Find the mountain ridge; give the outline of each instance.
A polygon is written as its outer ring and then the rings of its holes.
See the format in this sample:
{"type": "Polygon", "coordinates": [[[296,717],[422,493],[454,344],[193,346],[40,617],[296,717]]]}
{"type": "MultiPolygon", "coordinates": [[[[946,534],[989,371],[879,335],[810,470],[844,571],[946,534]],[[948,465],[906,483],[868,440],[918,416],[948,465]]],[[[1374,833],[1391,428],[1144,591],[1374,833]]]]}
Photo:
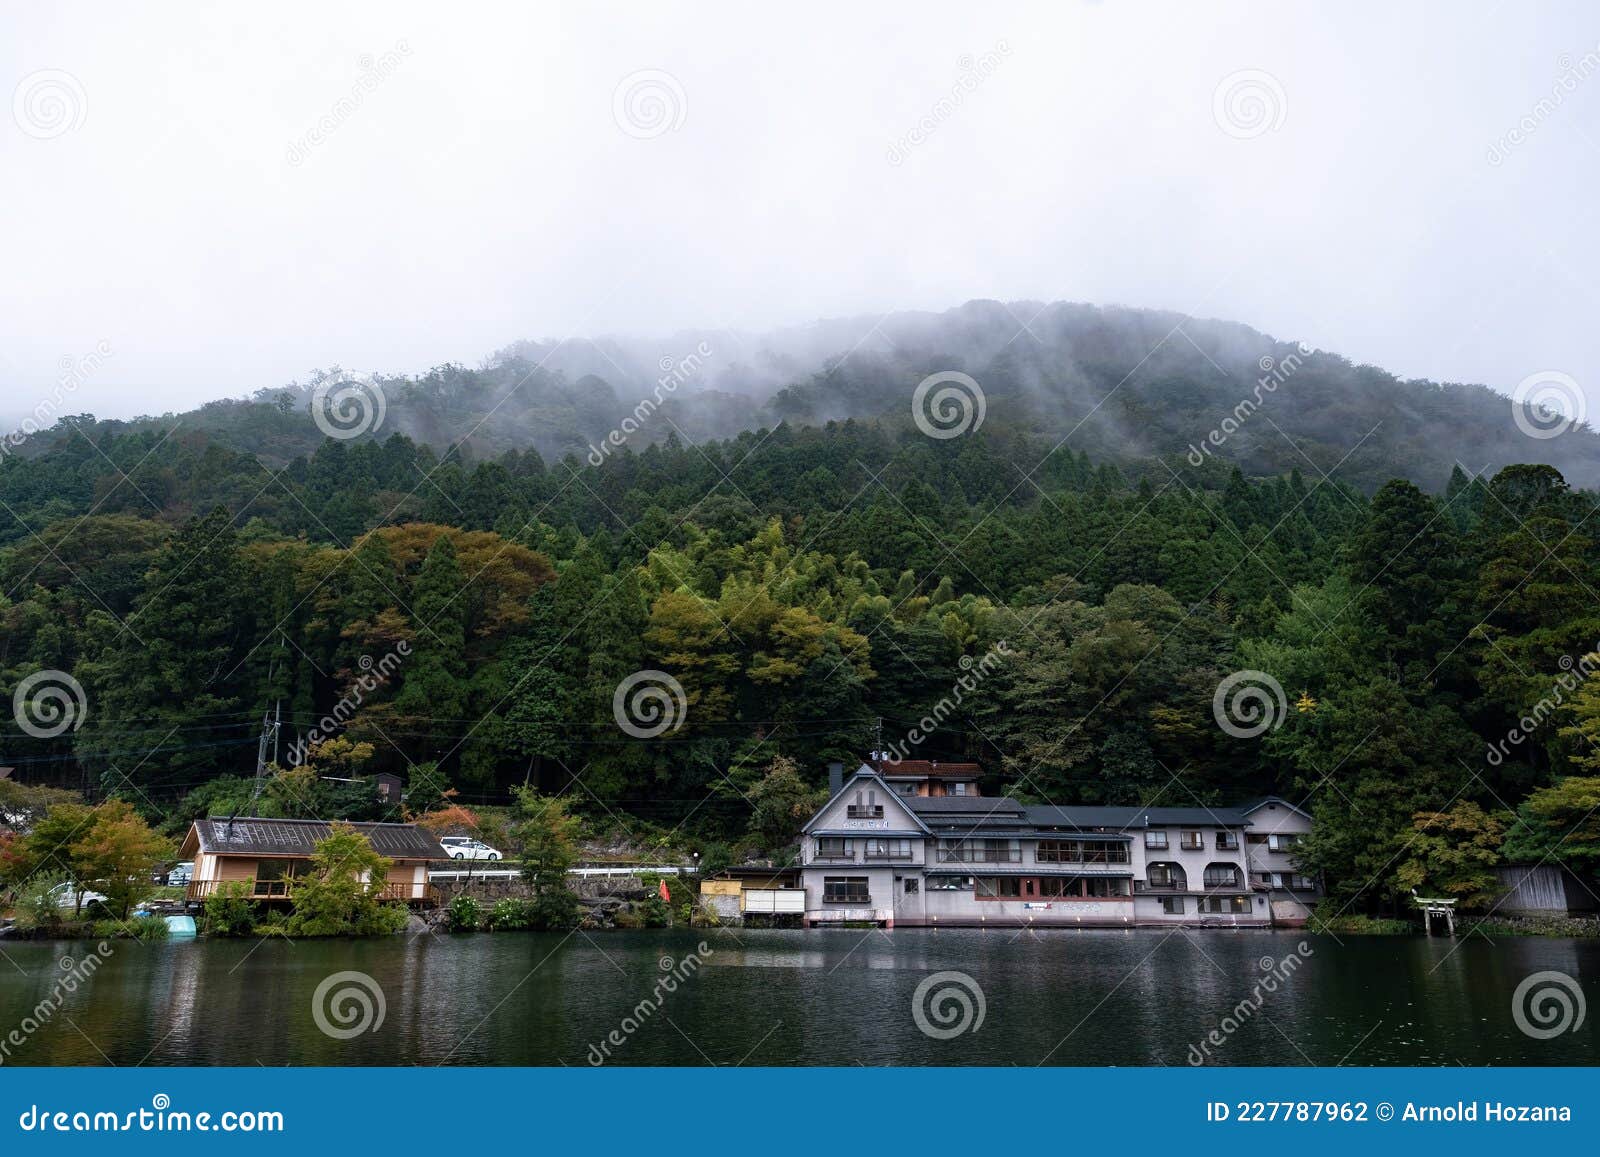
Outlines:
{"type": "MultiPolygon", "coordinates": [[[[609,337],[512,342],[473,368],[445,364],[418,376],[361,376],[384,393],[384,422],[359,436],[383,438],[396,431],[435,448],[478,459],[532,447],[546,458],[585,457],[633,416],[626,442],[635,452],[672,434],[695,443],[788,423],[810,426],[850,418],[908,425],[915,388],[929,374],[968,374],[981,390],[985,422],[1061,438],[1098,459],[1181,470],[1215,456],[1252,476],[1272,476],[1297,468],[1339,475],[1367,492],[1394,476],[1437,490],[1455,467],[1486,475],[1513,463],[1549,462],[1579,487],[1600,487],[1600,439],[1583,423],[1555,437],[1531,437],[1518,427],[1512,400],[1482,385],[1403,378],[1331,353],[1280,340],[1239,322],[1195,318],[1171,311],[1065,302],[975,300],[943,312],[915,311],[826,319],[758,334],[711,328],[682,330],[662,338],[609,337]]],[[[102,422],[80,415],[55,434],[166,424],[205,432],[277,464],[311,453],[324,435],[310,414],[319,387],[348,375],[336,366],[301,383],[258,390],[248,398],[215,400],[191,411],[102,422]]],[[[48,433],[12,450],[23,458],[49,449],[48,433]]]]}

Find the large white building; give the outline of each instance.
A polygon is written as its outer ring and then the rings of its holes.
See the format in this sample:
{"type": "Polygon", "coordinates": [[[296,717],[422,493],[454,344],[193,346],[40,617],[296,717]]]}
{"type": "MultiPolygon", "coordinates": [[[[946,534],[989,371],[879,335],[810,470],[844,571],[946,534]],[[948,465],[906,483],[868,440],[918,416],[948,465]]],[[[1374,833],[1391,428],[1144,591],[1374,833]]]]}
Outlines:
{"type": "Polygon", "coordinates": [[[807,926],[868,922],[884,926],[1263,926],[1304,924],[1320,891],[1295,865],[1294,845],[1311,827],[1307,813],[1274,797],[1239,807],[1122,807],[1022,804],[1009,798],[979,795],[977,765],[884,760],[863,765],[846,780],[841,764],[830,768],[830,799],[803,828],[801,874],[807,926]]]}

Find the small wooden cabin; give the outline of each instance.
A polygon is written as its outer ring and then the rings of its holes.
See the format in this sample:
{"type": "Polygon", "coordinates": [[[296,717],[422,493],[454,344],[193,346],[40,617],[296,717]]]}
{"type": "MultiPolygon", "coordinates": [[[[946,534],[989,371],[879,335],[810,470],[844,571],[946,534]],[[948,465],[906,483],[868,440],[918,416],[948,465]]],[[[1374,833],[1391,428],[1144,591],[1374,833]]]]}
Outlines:
{"type": "MultiPolygon", "coordinates": [[[[249,898],[261,901],[287,901],[291,880],[310,870],[316,844],[330,835],[333,825],[330,821],[245,817],[223,818],[213,817],[194,821],[181,846],[180,858],[195,862],[187,899],[201,902],[226,882],[246,882],[249,886],[249,898]]],[[[353,823],[348,825],[367,838],[376,852],[392,860],[382,898],[421,904],[436,899],[427,874],[431,862],[447,858],[437,840],[411,823],[353,823]]]]}

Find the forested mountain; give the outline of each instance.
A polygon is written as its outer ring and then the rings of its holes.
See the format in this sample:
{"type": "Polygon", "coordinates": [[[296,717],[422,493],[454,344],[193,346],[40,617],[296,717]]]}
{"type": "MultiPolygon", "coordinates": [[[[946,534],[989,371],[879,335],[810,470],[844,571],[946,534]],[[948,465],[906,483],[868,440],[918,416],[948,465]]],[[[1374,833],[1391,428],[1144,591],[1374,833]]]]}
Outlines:
{"type": "MultiPolygon", "coordinates": [[[[1217,457],[1255,476],[1339,468],[1339,478],[1368,493],[1393,476],[1436,491],[1454,466],[1488,476],[1509,463],[1554,464],[1575,487],[1600,487],[1600,442],[1586,425],[1549,439],[1530,438],[1511,421],[1512,402],[1484,386],[1409,381],[1237,325],[1163,312],[1059,303],[977,301],[943,313],[903,313],[838,320],[763,334],[706,329],[655,340],[617,339],[517,342],[473,369],[447,364],[418,377],[378,377],[385,399],[383,422],[363,434],[379,440],[391,433],[478,459],[532,447],[548,460],[571,453],[582,459],[647,398],[661,409],[629,439],[635,451],[675,433],[694,443],[788,423],[816,425],[853,416],[910,426],[913,389],[928,374],[954,370],[975,378],[986,399],[985,424],[997,430],[1071,439],[1072,448],[1144,473],[1162,459],[1181,471],[1192,457],[1217,457]],[[1204,445],[1212,430],[1227,434],[1217,445],[1204,445]]],[[[277,466],[314,451],[323,434],[309,414],[316,384],[340,373],[336,367],[303,383],[260,390],[252,399],[217,401],[190,413],[128,423],[76,420],[94,435],[174,427],[208,434],[277,466]]],[[[51,443],[49,436],[32,438],[15,451],[23,457],[42,453],[51,443]]]]}
{"type": "MultiPolygon", "coordinates": [[[[0,762],[19,778],[122,796],[171,823],[205,812],[359,809],[361,796],[321,785],[393,770],[416,799],[504,800],[521,783],[564,794],[583,813],[779,857],[824,780],[823,764],[882,746],[911,757],[978,759],[993,791],[1067,802],[1218,804],[1273,790],[1307,802],[1320,823],[1307,855],[1346,899],[1371,904],[1419,872],[1467,896],[1482,892],[1482,866],[1503,854],[1591,866],[1600,838],[1572,847],[1599,761],[1600,691],[1586,683],[1600,631],[1594,498],[1542,464],[1474,475],[1451,463],[1500,442],[1487,416],[1516,433],[1505,398],[1394,382],[1313,353],[1228,443],[1251,467],[1150,457],[1169,437],[1200,438],[1173,414],[1214,426],[1206,398],[1237,398],[1238,382],[1190,380],[1189,339],[1144,361],[1140,389],[1118,391],[1100,434],[1061,442],[1083,399],[1129,369],[1120,342],[1161,319],[1055,306],[1030,326],[1075,348],[1047,405],[1032,337],[1002,343],[991,306],[972,306],[937,321],[959,319],[988,403],[986,422],[955,437],[929,437],[905,414],[907,388],[941,362],[909,352],[916,327],[894,328],[888,352],[858,353],[757,403],[785,421],[713,441],[652,424],[593,464],[580,447],[557,459],[532,446],[428,445],[383,427],[375,437],[309,439],[295,405],[235,404],[175,421],[65,424],[29,455],[0,459],[0,676],[14,710],[0,719],[0,762]],[[257,800],[250,783],[263,714],[282,708],[279,762],[307,761],[257,800]],[[1237,672],[1264,691],[1265,727],[1240,726],[1237,672]],[[1326,480],[1305,459],[1331,466],[1382,416],[1399,414],[1326,480]],[[1424,486],[1384,479],[1397,454],[1424,486]],[[1336,394],[1349,408],[1321,416],[1312,393],[1336,394]],[[835,411],[877,409],[888,418],[827,420],[835,411]],[[37,708],[51,685],[67,718],[37,708]],[[1261,419],[1302,436],[1298,453],[1261,419]]],[[[388,419],[461,431],[528,362],[512,352],[482,374],[448,371],[388,392],[388,419]]],[[[573,439],[616,422],[586,386],[539,370],[490,445],[511,441],[548,405],[573,439]]],[[[1274,347],[1243,328],[1203,326],[1188,335],[1225,378],[1274,347]]],[[[1586,432],[1531,445],[1575,447],[1586,432]]]]}

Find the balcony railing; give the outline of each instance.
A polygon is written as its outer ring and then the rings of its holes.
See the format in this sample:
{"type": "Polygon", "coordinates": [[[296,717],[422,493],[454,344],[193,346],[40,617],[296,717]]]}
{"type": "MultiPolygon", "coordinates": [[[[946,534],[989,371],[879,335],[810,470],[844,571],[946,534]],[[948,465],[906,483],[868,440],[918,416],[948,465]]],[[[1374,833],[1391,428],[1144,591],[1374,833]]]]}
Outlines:
{"type": "Polygon", "coordinates": [[[913,854],[910,850],[896,851],[867,849],[864,854],[867,861],[909,861],[913,859],[913,854]]]}
{"type": "Polygon", "coordinates": [[[823,898],[825,904],[847,905],[870,906],[872,902],[870,894],[825,892],[823,898]]]}
{"type": "Polygon", "coordinates": [[[1136,890],[1141,893],[1167,893],[1183,891],[1187,889],[1186,879],[1170,878],[1162,881],[1151,880],[1134,882],[1136,890]]]}
{"type": "MultiPolygon", "coordinates": [[[[242,898],[250,900],[281,900],[289,898],[291,879],[260,880],[258,879],[193,881],[188,885],[187,900],[202,901],[221,890],[224,885],[242,884],[247,889],[242,898]]],[[[433,902],[437,900],[437,891],[432,884],[412,881],[387,881],[378,892],[378,899],[385,901],[433,902]]]]}
{"type": "Polygon", "coordinates": [[[1086,849],[1078,853],[1040,851],[1035,854],[1037,862],[1043,864],[1125,864],[1131,862],[1128,848],[1118,846],[1101,849],[1086,849]]]}
{"type": "Polygon", "coordinates": [[[979,849],[959,849],[939,849],[937,854],[939,862],[948,863],[1021,863],[1021,850],[979,849]]]}

